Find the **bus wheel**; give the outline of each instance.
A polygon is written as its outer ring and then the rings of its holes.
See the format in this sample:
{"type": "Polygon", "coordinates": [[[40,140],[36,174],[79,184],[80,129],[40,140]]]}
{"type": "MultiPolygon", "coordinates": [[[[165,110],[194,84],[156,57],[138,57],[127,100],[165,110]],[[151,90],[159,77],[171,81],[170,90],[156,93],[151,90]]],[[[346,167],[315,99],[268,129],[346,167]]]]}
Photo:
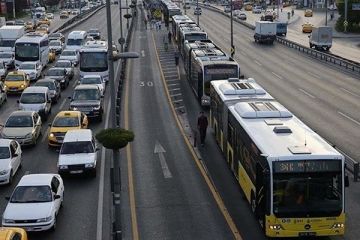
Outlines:
{"type": "Polygon", "coordinates": [[[256,202],[255,195],[253,191],[251,191],[251,208],[254,213],[255,213],[256,209],[256,202]]]}

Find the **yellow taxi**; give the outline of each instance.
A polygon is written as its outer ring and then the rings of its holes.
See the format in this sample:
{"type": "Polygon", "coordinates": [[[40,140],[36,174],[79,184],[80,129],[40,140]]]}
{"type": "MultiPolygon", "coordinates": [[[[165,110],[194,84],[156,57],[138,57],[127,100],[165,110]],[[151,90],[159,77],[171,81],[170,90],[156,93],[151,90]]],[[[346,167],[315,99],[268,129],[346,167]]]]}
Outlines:
{"type": "Polygon", "coordinates": [[[33,22],[29,21],[25,23],[25,27],[26,31],[30,31],[34,30],[34,26],[33,22]]]}
{"type": "Polygon", "coordinates": [[[310,9],[306,9],[304,13],[304,16],[307,17],[312,17],[313,15],[313,11],[310,9]]]}
{"type": "Polygon", "coordinates": [[[36,32],[40,33],[47,34],[49,33],[49,29],[48,25],[44,24],[41,25],[36,28],[36,32]]]}
{"type": "Polygon", "coordinates": [[[49,124],[50,128],[48,139],[48,145],[51,147],[57,147],[61,146],[62,143],[65,135],[68,130],[81,129],[86,129],[88,126],[88,120],[87,116],[83,113],[79,111],[60,111],[56,116],[51,124],[49,124]]]}
{"type": "Polygon", "coordinates": [[[302,32],[305,33],[311,33],[313,28],[313,25],[312,24],[307,22],[308,23],[304,23],[302,26],[302,32]]]}
{"type": "Polygon", "coordinates": [[[69,12],[67,11],[61,11],[60,14],[60,19],[67,18],[69,18],[69,12]]]}
{"type": "Polygon", "coordinates": [[[41,18],[43,19],[38,20],[38,25],[40,25],[44,24],[49,26],[51,23],[51,21],[47,18],[41,18]]]}
{"type": "Polygon", "coordinates": [[[49,50],[48,59],[49,57],[49,62],[51,63],[55,61],[56,59],[56,51],[54,50],[49,50]]]}
{"type": "Polygon", "coordinates": [[[21,92],[25,89],[30,85],[30,80],[26,74],[24,72],[20,71],[11,71],[13,72],[9,72],[5,78],[4,83],[6,87],[7,91],[7,93],[17,93],[21,92]]]}
{"type": "Polygon", "coordinates": [[[26,231],[21,228],[15,228],[5,227],[1,227],[0,230],[0,240],[28,240],[26,231]]]}
{"type": "Polygon", "coordinates": [[[252,11],[252,7],[253,9],[252,5],[248,4],[246,4],[244,8],[246,12],[247,11],[252,11]]]}

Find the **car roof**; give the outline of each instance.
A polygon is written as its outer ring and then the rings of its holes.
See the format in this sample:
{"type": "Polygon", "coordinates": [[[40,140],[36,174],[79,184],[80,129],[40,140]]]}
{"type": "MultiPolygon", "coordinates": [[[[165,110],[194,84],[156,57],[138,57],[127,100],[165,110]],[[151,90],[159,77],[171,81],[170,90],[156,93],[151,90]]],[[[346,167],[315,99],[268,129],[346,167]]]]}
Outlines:
{"type": "Polygon", "coordinates": [[[55,118],[62,117],[71,117],[78,116],[82,113],[79,111],[60,111],[56,116],[55,118]]]}
{"type": "Polygon", "coordinates": [[[55,64],[56,66],[56,63],[62,62],[66,62],[71,64],[71,61],[66,59],[59,59],[55,64]]]}
{"type": "Polygon", "coordinates": [[[97,90],[99,89],[97,85],[91,84],[82,84],[77,86],[76,86],[74,90],[83,89],[97,89],[97,90]]]}
{"type": "Polygon", "coordinates": [[[86,78],[101,78],[101,75],[91,74],[93,75],[87,75],[83,76],[84,80],[86,78]]]}
{"type": "Polygon", "coordinates": [[[77,129],[75,130],[69,130],[65,135],[63,143],[64,142],[69,142],[86,141],[91,141],[92,139],[92,131],[89,129],[77,129]]]}
{"type": "Polygon", "coordinates": [[[25,73],[21,71],[12,71],[7,74],[9,75],[25,75],[25,73]]]}
{"type": "Polygon", "coordinates": [[[48,92],[49,89],[47,87],[39,86],[30,86],[32,87],[28,87],[22,92],[25,93],[44,93],[48,92]]]}
{"type": "Polygon", "coordinates": [[[17,186],[38,186],[47,185],[51,185],[51,181],[54,176],[58,174],[27,174],[29,175],[24,175],[20,180],[17,186]]]}
{"type": "Polygon", "coordinates": [[[15,111],[11,113],[9,117],[12,116],[22,116],[31,115],[35,112],[33,111],[29,111],[17,110],[19,111],[15,111]]]}
{"type": "Polygon", "coordinates": [[[49,78],[43,78],[45,79],[41,79],[36,82],[35,85],[35,87],[37,83],[46,82],[50,82],[55,83],[56,81],[56,80],[49,78]]]}
{"type": "Polygon", "coordinates": [[[10,139],[0,139],[0,147],[8,147],[11,141],[14,141],[10,139]]]}

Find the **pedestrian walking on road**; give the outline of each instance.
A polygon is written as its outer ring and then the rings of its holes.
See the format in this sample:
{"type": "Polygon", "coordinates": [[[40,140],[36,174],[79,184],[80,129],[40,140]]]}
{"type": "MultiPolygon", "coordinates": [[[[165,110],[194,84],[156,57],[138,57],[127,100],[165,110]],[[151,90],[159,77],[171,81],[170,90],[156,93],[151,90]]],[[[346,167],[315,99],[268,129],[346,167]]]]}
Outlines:
{"type": "Polygon", "coordinates": [[[161,21],[158,21],[158,29],[161,30],[161,25],[162,25],[161,21]]]}
{"type": "Polygon", "coordinates": [[[148,19],[144,18],[144,23],[146,31],[147,29],[147,20],[148,19]]]}
{"type": "Polygon", "coordinates": [[[175,63],[177,67],[179,63],[179,53],[176,49],[175,53],[174,51],[175,63]]]}
{"type": "Polygon", "coordinates": [[[206,137],[206,133],[208,125],[208,120],[203,111],[200,112],[200,117],[199,115],[197,125],[200,135],[200,140],[201,146],[204,146],[205,139],[206,137]]]}
{"type": "Polygon", "coordinates": [[[165,51],[168,51],[168,46],[169,44],[168,39],[166,35],[164,35],[163,38],[164,47],[165,51]]]}
{"type": "Polygon", "coordinates": [[[168,33],[168,42],[171,43],[171,41],[172,35],[170,31],[168,33]]]}

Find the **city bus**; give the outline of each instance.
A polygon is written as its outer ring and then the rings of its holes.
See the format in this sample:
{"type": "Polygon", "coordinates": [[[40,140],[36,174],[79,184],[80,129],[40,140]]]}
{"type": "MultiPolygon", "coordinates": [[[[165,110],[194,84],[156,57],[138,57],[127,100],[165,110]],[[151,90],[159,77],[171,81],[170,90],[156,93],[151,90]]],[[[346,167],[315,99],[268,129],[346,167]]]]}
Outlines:
{"type": "Polygon", "coordinates": [[[49,60],[49,42],[47,34],[32,32],[33,33],[28,33],[16,40],[15,45],[15,64],[17,68],[24,62],[32,62],[36,63],[43,68],[48,64],[49,60]]]}
{"type": "Polygon", "coordinates": [[[84,76],[89,74],[94,75],[94,74],[102,76],[102,77],[106,83],[109,78],[108,59],[107,54],[108,50],[108,46],[106,41],[94,40],[96,41],[87,41],[85,45],[81,48],[79,52],[80,56],[80,62],[79,66],[80,72],[80,79],[84,76]]]}
{"type": "Polygon", "coordinates": [[[195,26],[197,26],[197,24],[187,16],[185,15],[176,15],[172,17],[172,25],[171,30],[172,28],[172,34],[176,42],[178,42],[180,37],[180,28],[182,24],[192,24],[195,26]]]}
{"type": "Polygon", "coordinates": [[[197,98],[201,105],[202,106],[210,106],[210,82],[214,80],[218,80],[232,78],[239,78],[240,74],[240,68],[237,62],[232,59],[231,57],[227,56],[224,52],[217,48],[211,49],[197,49],[192,51],[191,56],[191,62],[189,71],[187,75],[187,79],[197,98]]]}
{"type": "Polygon", "coordinates": [[[184,57],[184,51],[185,51],[184,47],[187,41],[199,41],[208,39],[207,33],[197,26],[193,26],[183,25],[180,29],[180,37],[178,43],[178,47],[182,56],[184,57]]]}
{"type": "Polygon", "coordinates": [[[187,41],[184,45],[183,50],[183,54],[184,68],[187,75],[188,75],[191,67],[191,54],[193,50],[198,49],[210,49],[217,48],[217,47],[211,40],[207,39],[205,40],[191,41],[187,41]]]}
{"type": "MultiPolygon", "coordinates": [[[[343,235],[345,228],[345,188],[348,184],[348,178],[345,174],[345,161],[342,155],[277,101],[257,99],[253,101],[240,101],[228,106],[227,117],[222,116],[222,121],[217,121],[219,128],[227,129],[227,134],[223,135],[223,141],[226,146],[221,148],[228,164],[243,192],[262,228],[267,237],[289,237],[328,236],[343,235]]],[[[222,99],[211,100],[214,104],[222,99]]]]}

